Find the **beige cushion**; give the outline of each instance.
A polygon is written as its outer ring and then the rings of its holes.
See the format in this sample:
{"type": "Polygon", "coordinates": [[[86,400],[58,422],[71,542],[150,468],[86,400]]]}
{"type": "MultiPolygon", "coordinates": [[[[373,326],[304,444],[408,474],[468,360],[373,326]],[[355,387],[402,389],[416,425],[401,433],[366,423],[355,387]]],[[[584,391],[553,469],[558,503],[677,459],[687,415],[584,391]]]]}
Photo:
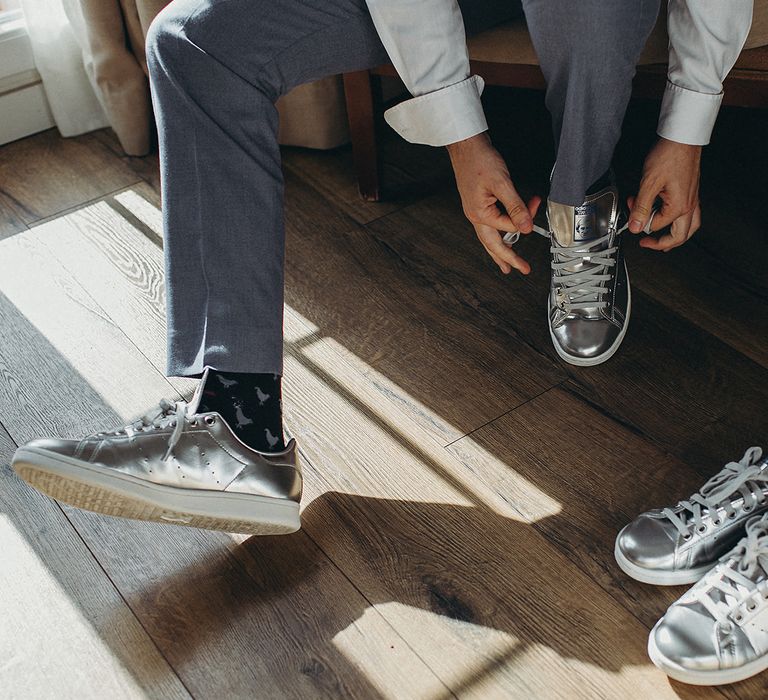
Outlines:
{"type": "MultiPolygon", "coordinates": [[[[474,60],[509,64],[538,65],[538,60],[529,35],[523,20],[517,20],[497,27],[470,38],[468,42],[470,58],[474,60]]],[[[643,65],[666,62],[668,58],[668,40],[666,32],[666,12],[663,8],[659,20],[648,41],[639,63],[643,65]]],[[[768,45],[768,2],[755,3],[752,28],[745,47],[748,49],[768,45]]]]}

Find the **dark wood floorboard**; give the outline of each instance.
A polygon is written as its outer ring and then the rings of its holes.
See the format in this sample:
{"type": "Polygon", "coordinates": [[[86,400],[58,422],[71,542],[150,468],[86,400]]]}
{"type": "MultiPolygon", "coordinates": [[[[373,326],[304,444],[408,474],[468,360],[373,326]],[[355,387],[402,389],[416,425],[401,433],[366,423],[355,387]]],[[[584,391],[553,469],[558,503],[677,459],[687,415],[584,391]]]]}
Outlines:
{"type": "MultiPolygon", "coordinates": [[[[1,514],[6,514],[41,564],[35,591],[54,581],[64,604],[79,606],[97,634],[104,669],[118,659],[142,687],[165,697],[287,697],[734,698],[765,698],[768,682],[762,676],[726,689],[701,690],[670,682],[651,665],[645,653],[647,630],[681,590],[644,587],[619,574],[611,557],[615,532],[638,511],[688,495],[724,463],[765,438],[768,395],[765,300],[768,239],[760,205],[765,189],[763,132],[758,112],[725,111],[704,163],[705,227],[684,250],[657,256],[627,242],[634,297],[632,326],[619,354],[604,366],[579,370],[558,361],[546,328],[547,240],[531,235],[518,245],[535,267],[530,277],[502,276],[486,256],[461,212],[445,153],[384,136],[385,203],[358,199],[348,147],[325,153],[285,148],[287,237],[286,414],[306,462],[303,532],[284,538],[247,538],[107,518],[56,505],[23,486],[7,468],[14,445],[45,433],[75,436],[122,422],[162,396],[188,395],[193,383],[163,378],[165,333],[157,157],[127,158],[109,129],[63,141],[52,131],[0,148],[0,415],[1,514]],[[92,603],[85,576],[97,581],[92,603]]],[[[524,194],[544,193],[551,159],[548,121],[540,94],[489,90],[485,95],[494,136],[524,194]]],[[[630,192],[653,134],[654,105],[640,102],[631,109],[616,159],[622,183],[630,192]]],[[[122,670],[109,676],[120,689],[131,679],[122,670]]]]}
{"type": "Polygon", "coordinates": [[[26,224],[34,222],[136,182],[137,175],[128,167],[92,133],[63,140],[55,128],[36,135],[10,143],[0,148],[0,193],[12,207],[14,215],[26,224]]]}
{"type": "MultiPolygon", "coordinates": [[[[631,612],[649,630],[686,587],[657,587],[634,582],[617,568],[612,554],[615,534],[638,513],[666,502],[684,498],[698,489],[701,483],[701,475],[673,456],[657,448],[600,412],[590,408],[563,390],[555,388],[448,447],[467,467],[480,474],[499,498],[510,501],[528,521],[619,604],[631,612]],[[556,513],[536,508],[542,502],[541,491],[561,507],[556,513]]],[[[765,679],[759,677],[720,691],[727,697],[759,698],[767,685],[765,679]]]]}

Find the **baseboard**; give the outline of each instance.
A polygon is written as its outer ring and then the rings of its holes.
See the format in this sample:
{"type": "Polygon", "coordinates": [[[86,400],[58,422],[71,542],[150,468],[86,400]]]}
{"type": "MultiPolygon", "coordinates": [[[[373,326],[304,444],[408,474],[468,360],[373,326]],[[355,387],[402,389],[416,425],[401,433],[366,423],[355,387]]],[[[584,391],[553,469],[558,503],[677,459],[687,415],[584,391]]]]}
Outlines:
{"type": "Polygon", "coordinates": [[[0,25],[0,144],[4,144],[52,127],[54,123],[40,80],[40,76],[35,68],[33,53],[26,26],[21,11],[12,11],[4,14],[4,20],[0,25]]]}
{"type": "Polygon", "coordinates": [[[55,125],[42,85],[39,81],[0,95],[0,113],[3,117],[0,121],[0,144],[4,144],[50,128],[55,125]]]}

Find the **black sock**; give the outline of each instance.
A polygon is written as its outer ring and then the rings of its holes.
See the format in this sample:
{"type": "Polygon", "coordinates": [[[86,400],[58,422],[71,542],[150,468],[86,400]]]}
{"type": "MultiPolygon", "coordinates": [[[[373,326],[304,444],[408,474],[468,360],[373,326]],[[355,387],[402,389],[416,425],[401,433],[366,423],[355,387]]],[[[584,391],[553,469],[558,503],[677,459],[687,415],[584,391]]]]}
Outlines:
{"type": "Polygon", "coordinates": [[[210,369],[201,395],[198,412],[218,412],[232,429],[239,439],[253,449],[266,452],[276,452],[285,449],[282,423],[281,376],[276,374],[222,372],[210,369]]]}

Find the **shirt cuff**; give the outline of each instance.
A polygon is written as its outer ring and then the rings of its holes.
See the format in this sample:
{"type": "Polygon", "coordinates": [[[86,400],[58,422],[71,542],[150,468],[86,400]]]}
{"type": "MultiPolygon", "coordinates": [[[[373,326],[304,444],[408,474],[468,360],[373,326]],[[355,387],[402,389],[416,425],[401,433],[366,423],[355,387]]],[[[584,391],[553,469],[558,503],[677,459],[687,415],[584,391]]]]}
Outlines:
{"type": "Polygon", "coordinates": [[[668,81],[662,103],[658,131],[658,135],[668,140],[691,145],[708,145],[723,97],[723,93],[715,94],[702,93],[680,87],[668,81]]]}
{"type": "Polygon", "coordinates": [[[484,86],[484,80],[478,76],[471,76],[460,82],[407,100],[386,111],[384,116],[387,123],[407,141],[434,146],[442,146],[457,142],[486,131],[488,127],[480,99],[484,86]]]}

